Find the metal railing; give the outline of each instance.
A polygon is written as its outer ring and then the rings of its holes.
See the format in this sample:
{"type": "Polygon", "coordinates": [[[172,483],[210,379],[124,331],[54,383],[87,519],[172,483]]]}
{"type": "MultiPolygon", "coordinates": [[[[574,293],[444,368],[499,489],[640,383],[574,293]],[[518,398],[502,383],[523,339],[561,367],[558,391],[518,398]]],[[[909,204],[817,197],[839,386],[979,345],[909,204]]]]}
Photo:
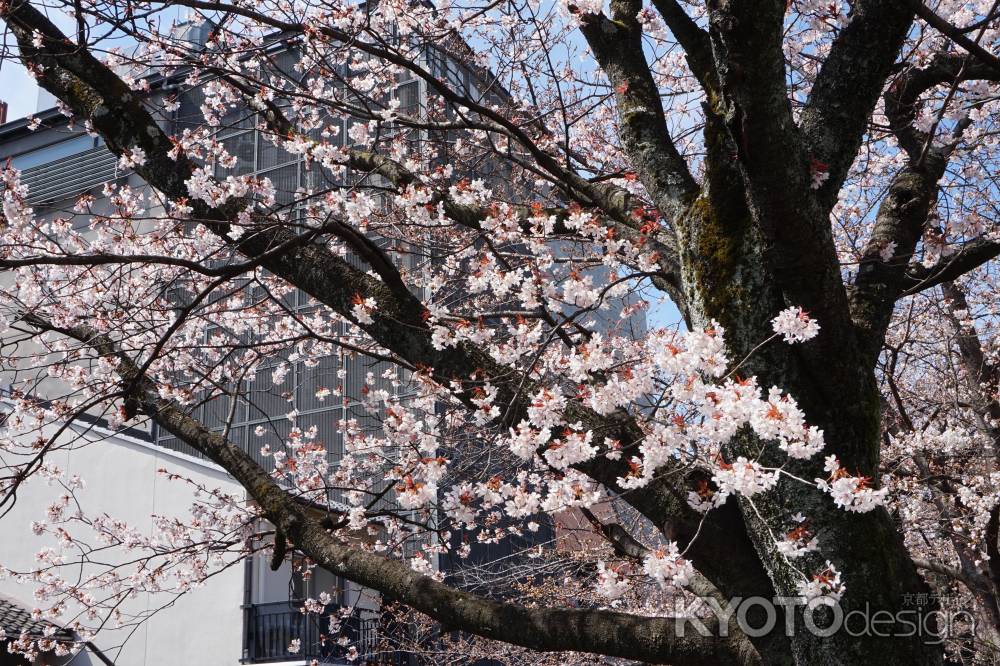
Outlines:
{"type": "Polygon", "coordinates": [[[335,636],[327,636],[329,616],[339,609],[331,605],[323,615],[305,614],[301,611],[302,602],[290,601],[250,605],[244,608],[245,620],[243,663],[256,664],[298,660],[308,661],[315,659],[324,664],[359,664],[400,665],[408,663],[405,653],[380,649],[377,617],[351,617],[341,621],[341,632],[335,636]],[[347,650],[353,646],[359,655],[352,661],[347,660],[347,650]],[[299,640],[299,652],[289,650],[293,640],[299,640]],[[346,647],[337,640],[344,636],[350,641],[346,647]]]}

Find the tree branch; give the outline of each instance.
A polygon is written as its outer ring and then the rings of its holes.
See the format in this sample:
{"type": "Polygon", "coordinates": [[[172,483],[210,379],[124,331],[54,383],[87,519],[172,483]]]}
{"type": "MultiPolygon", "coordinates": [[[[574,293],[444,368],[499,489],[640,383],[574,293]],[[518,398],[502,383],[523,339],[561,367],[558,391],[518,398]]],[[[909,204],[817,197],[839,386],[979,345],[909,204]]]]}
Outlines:
{"type": "Polygon", "coordinates": [[[800,126],[809,156],[827,165],[829,177],[817,193],[828,211],[836,202],[838,193],[857,154],[874,108],[913,19],[913,11],[897,0],[860,0],[853,3],[850,23],[837,36],[812,88],[800,118],[800,126]]]}
{"type": "Polygon", "coordinates": [[[919,17],[960,46],[981,63],[994,71],[996,75],[1000,75],[1000,59],[966,36],[962,30],[954,26],[931,10],[920,0],[911,0],[911,7],[919,17]]]}
{"type": "MultiPolygon", "coordinates": [[[[395,289],[361,271],[320,245],[310,244],[279,255],[270,255],[261,265],[353,322],[377,342],[414,366],[427,368],[441,386],[458,385],[457,398],[467,401],[483,380],[471,378],[480,369],[479,377],[509,376],[509,369],[499,367],[488,354],[467,342],[445,350],[434,349],[421,301],[405,289],[395,289]],[[370,325],[357,322],[352,312],[355,295],[374,298],[377,304],[370,325]]],[[[137,143],[147,152],[147,163],[137,170],[147,182],[175,200],[187,196],[186,182],[194,166],[182,156],[175,162],[166,154],[173,146],[137,98],[104,65],[85,52],[74,49],[40,50],[32,46],[32,31],[37,29],[54,38],[44,43],[64,43],[58,29],[25,1],[0,6],[0,16],[12,26],[27,64],[43,68],[41,83],[85,118],[90,118],[111,149],[119,153],[137,143]],[[128,118],[118,119],[119,110],[128,118]],[[111,100],[123,100],[120,107],[111,100]]],[[[701,517],[687,505],[683,494],[670,487],[680,481],[667,473],[648,486],[622,496],[657,525],[685,544],[699,534],[688,555],[724,593],[769,596],[774,592],[746,533],[734,501],[712,512],[699,532],[701,517]],[[717,553],[726,552],[730,562],[718,562],[717,553]]],[[[268,253],[271,249],[295,238],[295,232],[273,224],[233,242],[228,236],[229,222],[239,213],[236,208],[213,209],[195,201],[195,216],[236,250],[252,259],[268,253]]],[[[603,418],[574,400],[567,408],[565,417],[632,447],[644,436],[632,417],[620,412],[603,418]]],[[[601,460],[580,465],[580,470],[618,493],[616,478],[627,475],[627,463],[601,460]]],[[[508,406],[505,416],[508,423],[518,423],[527,408],[524,390],[511,389],[504,381],[497,399],[508,406]]]]}
{"type": "Polygon", "coordinates": [[[906,268],[923,233],[928,214],[937,198],[937,183],[944,170],[945,159],[938,157],[921,167],[906,166],[893,180],[886,197],[880,205],[872,231],[863,251],[854,283],[850,289],[850,301],[852,318],[859,331],[859,341],[868,359],[873,363],[880,352],[895,304],[907,281],[906,268]],[[890,244],[896,245],[889,261],[883,260],[883,253],[890,244]]]}
{"type": "Polygon", "coordinates": [[[665,116],[659,91],[654,81],[643,51],[642,30],[636,16],[642,4],[633,0],[613,0],[611,4],[613,19],[609,19],[602,14],[583,16],[581,30],[603,71],[614,88],[620,125],[619,130],[624,148],[643,183],[659,208],[676,223],[683,219],[699,188],[668,133],[665,116]]]}
{"type": "Polygon", "coordinates": [[[940,563],[916,557],[913,561],[917,568],[933,572],[961,582],[967,586],[975,589],[977,586],[974,581],[969,581],[965,574],[960,569],[940,563]]]}
{"type": "MultiPolygon", "coordinates": [[[[914,253],[925,229],[927,217],[938,197],[938,182],[943,175],[954,145],[933,147],[930,136],[913,126],[921,94],[939,84],[977,79],[996,80],[998,72],[964,56],[940,54],[923,67],[908,69],[900,74],[885,93],[885,106],[891,129],[908,156],[908,164],[894,178],[887,195],[880,205],[873,230],[862,253],[856,278],[850,290],[852,317],[861,334],[861,342],[869,358],[874,359],[880,351],[895,303],[900,297],[914,293],[911,286],[917,274],[927,269],[917,264],[906,265],[914,253]],[[895,245],[891,258],[885,262],[881,255],[891,243],[895,245]]],[[[976,262],[967,263],[967,256],[962,265],[974,267],[976,262]]],[[[930,281],[919,289],[932,286],[930,281]]],[[[984,255],[973,252],[981,260],[984,255]]],[[[935,284],[951,279],[946,277],[935,284]]]]}
{"type": "Polygon", "coordinates": [[[157,388],[126,355],[120,354],[107,336],[86,327],[60,328],[35,315],[26,315],[24,321],[40,329],[58,332],[92,347],[98,354],[116,359],[124,385],[131,387],[141,410],[163,428],[214,461],[243,486],[278,532],[323,568],[405,604],[453,628],[541,651],[583,651],[656,663],[699,664],[730,664],[743,663],[730,650],[729,642],[714,636],[677,636],[674,618],[644,617],[599,610],[532,609],[509,603],[501,603],[456,589],[409,569],[405,564],[343,544],[321,526],[321,522],[270,478],[242,449],[185,414],[174,402],[160,398],[157,388]]]}
{"type": "Polygon", "coordinates": [[[705,91],[710,93],[718,90],[718,81],[712,59],[711,44],[708,33],[700,28],[676,0],[653,0],[653,4],[662,16],[665,23],[684,50],[688,64],[694,74],[705,91]]]}
{"type": "Polygon", "coordinates": [[[981,239],[971,242],[962,247],[958,252],[943,258],[937,264],[928,268],[916,263],[908,267],[905,278],[908,285],[899,296],[906,296],[915,294],[960,277],[965,274],[979,267],[1000,255],[1000,242],[986,239],[981,239]]]}

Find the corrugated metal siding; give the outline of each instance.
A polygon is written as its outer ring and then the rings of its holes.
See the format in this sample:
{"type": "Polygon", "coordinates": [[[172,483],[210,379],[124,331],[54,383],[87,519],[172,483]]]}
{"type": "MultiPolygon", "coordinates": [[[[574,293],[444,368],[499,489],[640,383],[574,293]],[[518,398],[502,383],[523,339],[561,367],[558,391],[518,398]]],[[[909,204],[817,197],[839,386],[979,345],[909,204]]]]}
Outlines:
{"type": "Polygon", "coordinates": [[[104,146],[96,148],[52,162],[26,169],[21,174],[22,183],[28,186],[28,203],[35,206],[55,203],[76,197],[125,174],[118,166],[117,157],[104,146]]]}

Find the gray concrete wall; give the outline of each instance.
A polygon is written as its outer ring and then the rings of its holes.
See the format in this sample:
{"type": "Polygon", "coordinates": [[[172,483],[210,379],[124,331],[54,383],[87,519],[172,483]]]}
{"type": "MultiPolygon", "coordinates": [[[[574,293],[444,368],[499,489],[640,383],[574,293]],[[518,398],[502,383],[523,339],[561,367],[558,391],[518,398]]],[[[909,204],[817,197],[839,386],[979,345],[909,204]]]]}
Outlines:
{"type": "MultiPolygon", "coordinates": [[[[62,440],[75,439],[76,447],[57,452],[50,460],[70,474],[79,474],[88,485],[77,493],[83,511],[90,516],[105,514],[128,523],[145,536],[153,536],[152,514],[187,520],[194,493],[191,485],[166,479],[156,471],[161,467],[210,487],[241,495],[243,490],[220,469],[129,438],[114,436],[81,446],[85,438],[70,432],[62,440]]],[[[170,593],[141,593],[122,607],[126,613],[140,613],[168,605],[135,629],[116,629],[112,626],[101,632],[93,642],[120,666],[149,666],[191,664],[210,666],[239,663],[242,641],[244,573],[242,562],[209,579],[206,585],[175,599],[170,593]]],[[[33,520],[45,520],[46,508],[63,490],[37,478],[24,486],[12,511],[0,521],[0,564],[15,570],[31,569],[36,551],[46,546],[59,548],[58,540],[50,535],[35,536],[28,527],[33,520]]],[[[34,583],[0,579],[0,592],[21,602],[26,608],[35,608],[34,583]]],[[[102,554],[107,561],[120,561],[124,554],[115,550],[102,554]]],[[[89,530],[79,529],[80,536],[96,542],[89,530]]],[[[96,441],[96,430],[86,437],[96,441]]]]}

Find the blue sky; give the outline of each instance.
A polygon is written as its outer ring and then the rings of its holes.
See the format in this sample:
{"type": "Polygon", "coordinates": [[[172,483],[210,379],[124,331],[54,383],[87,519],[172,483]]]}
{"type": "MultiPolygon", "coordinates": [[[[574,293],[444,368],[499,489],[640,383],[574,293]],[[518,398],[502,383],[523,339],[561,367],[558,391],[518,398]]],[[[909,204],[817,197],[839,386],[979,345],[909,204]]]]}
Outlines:
{"type": "MultiPolygon", "coordinates": [[[[0,100],[7,102],[9,106],[8,121],[18,119],[35,112],[38,98],[38,86],[17,59],[16,40],[7,32],[4,36],[4,50],[7,55],[0,59],[0,100]]],[[[62,30],[72,29],[73,21],[64,14],[36,5],[42,11],[62,30]]]]}
{"type": "Polygon", "coordinates": [[[0,100],[6,101],[9,106],[8,121],[23,117],[35,111],[38,91],[34,81],[20,64],[10,59],[2,59],[0,63],[0,100]]]}
{"type": "MultiPolygon", "coordinates": [[[[15,52],[8,57],[0,59],[0,100],[8,102],[8,122],[28,115],[36,111],[39,90],[34,80],[16,58],[16,45],[13,41],[13,36],[6,35],[8,50],[15,52]]],[[[669,302],[653,303],[647,314],[648,326],[667,326],[676,325],[680,320],[680,315],[675,306],[669,302]]],[[[52,20],[64,30],[72,28],[72,21],[62,13],[48,12],[52,20]]]]}

